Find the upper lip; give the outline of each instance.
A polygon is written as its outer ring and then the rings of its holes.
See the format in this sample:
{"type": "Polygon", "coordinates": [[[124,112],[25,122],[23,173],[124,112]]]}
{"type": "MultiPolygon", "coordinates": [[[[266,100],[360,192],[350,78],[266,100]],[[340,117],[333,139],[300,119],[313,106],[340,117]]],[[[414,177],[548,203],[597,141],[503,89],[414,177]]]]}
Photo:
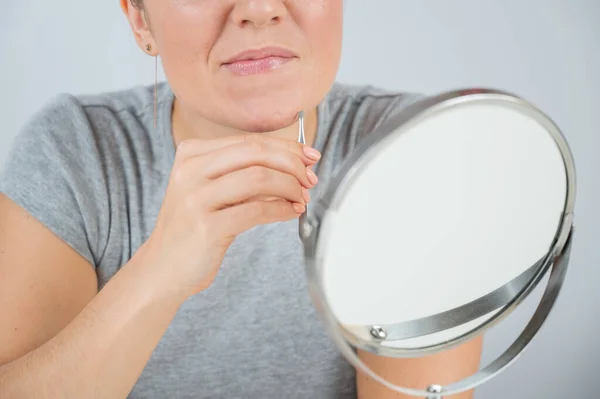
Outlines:
{"type": "Polygon", "coordinates": [[[280,47],[271,46],[258,49],[245,50],[241,52],[226,60],[223,64],[229,64],[237,62],[261,59],[269,57],[293,58],[298,56],[294,52],[288,49],[280,47]]]}

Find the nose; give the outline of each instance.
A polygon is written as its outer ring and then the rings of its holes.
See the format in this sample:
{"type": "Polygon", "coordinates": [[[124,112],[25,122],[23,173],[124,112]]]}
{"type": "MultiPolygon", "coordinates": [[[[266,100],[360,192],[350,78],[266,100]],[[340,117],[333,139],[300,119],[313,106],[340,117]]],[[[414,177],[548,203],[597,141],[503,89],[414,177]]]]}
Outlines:
{"type": "Polygon", "coordinates": [[[287,8],[283,0],[241,0],[236,2],[235,6],[231,13],[231,17],[236,24],[241,27],[247,26],[249,25],[255,28],[261,28],[279,23],[284,18],[287,16],[288,12],[287,8]]]}

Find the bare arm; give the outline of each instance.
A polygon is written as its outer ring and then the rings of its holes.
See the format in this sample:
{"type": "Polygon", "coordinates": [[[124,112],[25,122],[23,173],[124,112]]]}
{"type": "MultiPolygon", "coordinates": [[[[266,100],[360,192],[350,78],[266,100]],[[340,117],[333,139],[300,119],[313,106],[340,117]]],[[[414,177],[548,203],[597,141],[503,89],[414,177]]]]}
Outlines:
{"type": "Polygon", "coordinates": [[[296,219],[305,209],[307,189],[313,186],[307,166],[315,164],[304,147],[296,142],[254,135],[229,137],[210,141],[191,140],[179,146],[167,191],[152,235],[127,264],[97,293],[97,283],[94,270],[82,257],[17,205],[0,195],[0,306],[10,312],[0,312],[0,395],[1,399],[26,398],[125,398],[130,392],[163,334],[185,299],[209,286],[215,277],[228,247],[237,235],[257,225],[296,219]]]}
{"type": "Polygon", "coordinates": [[[95,271],[84,259],[23,210],[0,194],[0,310],[0,386],[0,397],[8,399],[29,397],[104,398],[124,398],[129,393],[155,347],[174,315],[180,302],[158,291],[148,268],[142,273],[142,256],[137,256],[116,275],[98,295],[95,271]]]}
{"type": "MultiPolygon", "coordinates": [[[[369,353],[360,352],[360,357],[373,371],[390,382],[403,387],[419,389],[424,389],[431,384],[450,384],[475,373],[479,368],[481,357],[483,338],[477,338],[469,342],[444,352],[426,357],[410,359],[394,359],[377,356],[369,353]]],[[[362,373],[357,373],[358,399],[393,399],[410,398],[407,396],[398,394],[370,378],[362,373]]],[[[464,393],[451,396],[457,399],[472,399],[473,395],[472,390],[464,393]]]]}

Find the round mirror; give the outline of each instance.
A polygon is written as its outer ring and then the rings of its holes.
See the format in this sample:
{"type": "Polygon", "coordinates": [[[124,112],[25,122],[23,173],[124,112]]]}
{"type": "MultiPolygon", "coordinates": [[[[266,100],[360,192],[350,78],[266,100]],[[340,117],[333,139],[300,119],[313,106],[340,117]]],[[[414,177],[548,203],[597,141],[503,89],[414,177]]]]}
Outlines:
{"type": "Polygon", "coordinates": [[[502,369],[524,348],[543,321],[562,281],[566,260],[557,266],[570,242],[574,197],[574,168],[569,148],[555,124],[534,106],[515,96],[494,90],[463,90],[425,99],[392,118],[355,150],[322,196],[315,201],[300,227],[304,243],[311,294],[330,334],[346,358],[356,366],[396,391],[419,396],[431,395],[432,389],[415,390],[397,387],[375,376],[355,355],[354,348],[390,357],[416,357],[448,349],[482,333],[511,312],[532,290],[549,270],[559,271],[551,278],[542,307],[529,328],[503,356],[479,374],[452,386],[436,388],[438,394],[448,395],[472,388],[502,369]]]}

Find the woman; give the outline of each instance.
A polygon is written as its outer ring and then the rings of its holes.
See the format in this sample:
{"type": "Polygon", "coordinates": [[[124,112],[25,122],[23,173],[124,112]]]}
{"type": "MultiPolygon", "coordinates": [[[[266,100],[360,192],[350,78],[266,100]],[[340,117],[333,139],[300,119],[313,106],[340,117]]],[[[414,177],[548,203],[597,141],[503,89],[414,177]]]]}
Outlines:
{"type": "MultiPolygon", "coordinates": [[[[169,84],[90,96],[59,96],[38,113],[16,139],[0,184],[0,398],[100,398],[398,398],[395,393],[356,373],[338,354],[317,317],[305,289],[301,248],[297,238],[297,218],[317,191],[364,134],[417,97],[334,83],[340,57],[342,32],[342,0],[206,0],[202,1],[120,0],[138,45],[151,57],[160,55],[169,84]],[[296,143],[298,112],[305,111],[307,146],[296,143]]],[[[377,372],[399,384],[421,388],[432,382],[446,383],[471,373],[479,366],[480,340],[429,358],[404,360],[361,355],[377,372]]]]}

